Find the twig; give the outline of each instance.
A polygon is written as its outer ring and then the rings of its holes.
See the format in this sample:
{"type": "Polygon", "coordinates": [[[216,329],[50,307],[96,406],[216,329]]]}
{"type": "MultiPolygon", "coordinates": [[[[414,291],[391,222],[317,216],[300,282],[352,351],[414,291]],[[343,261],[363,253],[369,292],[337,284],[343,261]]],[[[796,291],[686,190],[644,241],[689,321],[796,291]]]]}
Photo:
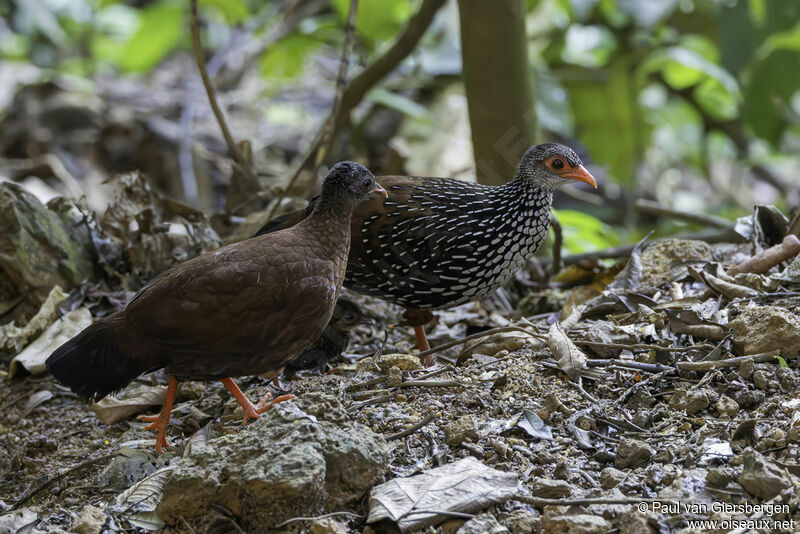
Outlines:
{"type": "Polygon", "coordinates": [[[663,499],[641,498],[629,498],[625,497],[621,498],[596,498],[558,499],[542,498],[525,495],[515,495],[507,500],[513,500],[539,507],[550,506],[596,505],[627,504],[654,503],[673,503],[673,501],[663,499]]]}
{"type": "Polygon", "coordinates": [[[242,172],[252,181],[256,180],[251,171],[250,167],[243,157],[229,129],[221,109],[218,104],[217,99],[216,92],[208,74],[206,67],[205,60],[199,34],[197,11],[197,0],[190,0],[190,21],[194,53],[195,58],[212,110],[221,130],[221,131],[235,162],[242,172]]]}
{"type": "Polygon", "coordinates": [[[683,211],[670,208],[662,205],[656,202],[644,199],[638,199],[634,205],[635,209],[643,213],[658,215],[712,227],[729,230],[733,228],[734,224],[726,219],[711,215],[683,211]]]}
{"type": "Polygon", "coordinates": [[[287,520],[279,524],[275,525],[275,528],[280,528],[285,526],[291,523],[299,521],[311,521],[316,520],[343,515],[344,515],[356,518],[364,517],[361,515],[349,512],[343,511],[338,512],[334,512],[318,516],[312,517],[295,517],[287,520]]]}
{"type": "Polygon", "coordinates": [[[665,347],[657,345],[636,343],[636,344],[611,343],[595,342],[582,340],[573,340],[575,344],[603,347],[606,348],[618,348],[632,350],[654,350],[668,352],[686,352],[692,350],[714,349],[714,345],[704,344],[698,344],[685,347],[665,347]]]}
{"type": "MultiPolygon", "coordinates": [[[[333,119],[333,137],[349,123],[351,111],[360,103],[368,92],[387,75],[393,71],[414,49],[422,36],[430,25],[434,16],[447,0],[424,0],[417,12],[411,16],[403,30],[389,49],[352,79],[343,93],[340,105],[336,115],[333,119]]],[[[300,164],[286,189],[290,190],[300,173],[311,164],[316,155],[317,147],[321,140],[319,136],[300,164]]]]}
{"type": "Polygon", "coordinates": [[[726,273],[732,276],[741,273],[755,273],[760,274],[765,272],[774,266],[782,262],[792,258],[800,253],[800,237],[790,234],[785,236],[781,244],[776,245],[728,269],[726,273]]]}
{"type": "Polygon", "coordinates": [[[552,258],[552,264],[550,268],[550,273],[554,276],[558,274],[562,267],[562,263],[561,258],[562,258],[563,234],[562,227],[557,217],[553,213],[551,216],[551,225],[554,235],[552,258]]]}
{"type": "Polygon", "coordinates": [[[436,418],[436,414],[432,412],[427,415],[427,416],[410,427],[404,430],[391,435],[385,438],[387,441],[391,441],[409,436],[418,430],[422,428],[431,422],[436,418]]]}
{"type": "Polygon", "coordinates": [[[519,326],[509,325],[509,326],[494,328],[442,344],[425,351],[417,353],[417,356],[423,356],[441,351],[454,346],[497,333],[517,331],[523,332],[538,339],[546,340],[547,337],[532,330],[519,326]]]}
{"type": "Polygon", "coordinates": [[[70,474],[86,467],[109,460],[115,457],[118,451],[95,458],[86,460],[75,465],[53,476],[43,483],[28,492],[13,504],[9,509],[9,511],[15,510],[55,482],[65,477],[70,474]]]}
{"type": "Polygon", "coordinates": [[[469,387],[469,385],[455,380],[411,380],[400,383],[397,387],[403,388],[408,387],[469,387]]]}
{"type": "MultiPolygon", "coordinates": [[[[346,76],[349,64],[350,49],[354,32],[358,0],[350,0],[348,16],[345,29],[345,37],[336,82],[334,100],[330,113],[326,119],[320,132],[307,151],[302,161],[295,171],[284,189],[285,192],[291,191],[297,181],[309,164],[313,161],[315,169],[319,167],[332,146],[336,129],[336,119],[340,111],[345,85],[346,76]]],[[[279,203],[273,205],[269,219],[279,203]]]]}
{"type": "MultiPolygon", "coordinates": [[[[706,371],[723,368],[736,367],[742,363],[748,361],[755,363],[760,363],[773,361],[775,356],[780,354],[779,350],[752,355],[748,355],[713,361],[691,362],[679,362],[676,364],[679,370],[690,371],[706,371]]],[[[793,359],[797,356],[787,356],[783,358],[789,360],[793,359]]]]}
{"type": "Polygon", "coordinates": [[[664,371],[674,371],[674,368],[660,364],[652,364],[640,362],[617,360],[591,359],[587,361],[587,367],[616,367],[626,369],[632,369],[649,372],[656,373],[664,371]]]}

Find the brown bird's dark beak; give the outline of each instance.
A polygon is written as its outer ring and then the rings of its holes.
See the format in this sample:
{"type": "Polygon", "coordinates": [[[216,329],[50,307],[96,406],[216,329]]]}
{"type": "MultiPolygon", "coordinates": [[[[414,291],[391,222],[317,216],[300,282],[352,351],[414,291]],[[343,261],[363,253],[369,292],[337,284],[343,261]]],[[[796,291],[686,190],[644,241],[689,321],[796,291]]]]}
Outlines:
{"type": "Polygon", "coordinates": [[[377,193],[385,198],[389,197],[387,192],[380,184],[376,182],[374,187],[371,191],[371,193],[377,193]]]}
{"type": "Polygon", "coordinates": [[[563,177],[577,180],[586,183],[597,189],[597,183],[595,179],[583,165],[579,165],[578,167],[571,170],[562,174],[563,177]]]}

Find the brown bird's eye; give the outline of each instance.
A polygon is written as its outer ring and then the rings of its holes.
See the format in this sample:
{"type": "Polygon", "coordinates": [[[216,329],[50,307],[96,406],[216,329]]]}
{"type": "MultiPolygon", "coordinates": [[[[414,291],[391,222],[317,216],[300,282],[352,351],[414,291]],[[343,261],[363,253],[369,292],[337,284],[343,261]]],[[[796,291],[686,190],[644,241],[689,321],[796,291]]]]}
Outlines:
{"type": "Polygon", "coordinates": [[[371,188],[372,186],[372,180],[368,178],[364,180],[362,186],[364,190],[367,190],[371,188]]]}
{"type": "Polygon", "coordinates": [[[564,162],[560,159],[557,158],[552,161],[551,165],[553,169],[557,170],[561,170],[564,166],[564,162]]]}
{"type": "Polygon", "coordinates": [[[345,319],[348,321],[350,321],[354,320],[355,317],[354,314],[350,313],[348,313],[345,315],[345,319]]]}

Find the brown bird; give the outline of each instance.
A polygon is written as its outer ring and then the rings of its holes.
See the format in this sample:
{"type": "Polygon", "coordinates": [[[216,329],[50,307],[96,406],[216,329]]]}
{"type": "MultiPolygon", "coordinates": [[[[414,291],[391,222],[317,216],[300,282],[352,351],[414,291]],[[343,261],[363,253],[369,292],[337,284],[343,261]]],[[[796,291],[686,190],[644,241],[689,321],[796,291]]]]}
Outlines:
{"type": "Polygon", "coordinates": [[[353,162],[341,162],[331,169],[324,180],[321,197],[308,217],[302,223],[285,230],[236,243],[191,259],[159,275],[135,295],[125,309],[97,321],[55,351],[45,363],[52,374],[79,395],[97,400],[124,387],[140,374],[164,368],[169,376],[167,395],[160,415],[141,418],[153,422],[148,428],[157,430],[156,449],[159,454],[167,445],[166,430],[178,380],[220,380],[244,409],[244,423],[271,408],[267,396],[254,406],[230,377],[259,374],[280,368],[320,337],[331,317],[343,280],[350,243],[350,219],[356,206],[374,192],[387,194],[367,169],[353,162]]]}
{"type": "MultiPolygon", "coordinates": [[[[388,191],[388,198],[373,198],[357,207],[352,218],[352,240],[344,286],[352,290],[377,297],[405,307],[407,324],[414,326],[418,347],[422,351],[429,349],[423,326],[433,318],[430,310],[443,309],[479,299],[506,282],[540,246],[546,236],[554,190],[572,179],[597,187],[596,181],[584,167],[576,153],[565,145],[547,143],[533,146],[525,153],[512,180],[501,186],[489,186],[455,179],[396,176],[377,177],[378,182],[388,191]]],[[[318,198],[312,200],[306,209],[288,214],[267,223],[256,235],[261,235],[295,225],[315,209],[318,198]]],[[[423,363],[431,366],[434,357],[430,356],[423,363]]]]}

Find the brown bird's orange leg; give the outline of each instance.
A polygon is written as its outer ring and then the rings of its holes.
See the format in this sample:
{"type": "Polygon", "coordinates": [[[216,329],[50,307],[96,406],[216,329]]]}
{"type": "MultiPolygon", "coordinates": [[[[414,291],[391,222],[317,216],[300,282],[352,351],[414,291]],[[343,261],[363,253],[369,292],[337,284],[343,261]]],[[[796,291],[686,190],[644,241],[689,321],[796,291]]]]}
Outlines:
{"type": "Polygon", "coordinates": [[[168,374],[168,386],[165,399],[160,412],[158,415],[142,415],[138,417],[138,420],[152,423],[144,428],[147,430],[156,430],[156,444],[155,446],[157,454],[161,454],[165,448],[171,447],[166,438],[166,430],[169,423],[170,415],[175,395],[177,391],[178,381],[174,376],[168,374]]]}
{"type": "Polygon", "coordinates": [[[258,419],[261,414],[269,410],[274,404],[295,398],[293,395],[282,395],[269,402],[272,397],[272,393],[268,393],[255,405],[247,398],[232,378],[226,378],[221,380],[223,384],[229,391],[243,408],[243,425],[246,425],[249,419],[258,419]]]}

